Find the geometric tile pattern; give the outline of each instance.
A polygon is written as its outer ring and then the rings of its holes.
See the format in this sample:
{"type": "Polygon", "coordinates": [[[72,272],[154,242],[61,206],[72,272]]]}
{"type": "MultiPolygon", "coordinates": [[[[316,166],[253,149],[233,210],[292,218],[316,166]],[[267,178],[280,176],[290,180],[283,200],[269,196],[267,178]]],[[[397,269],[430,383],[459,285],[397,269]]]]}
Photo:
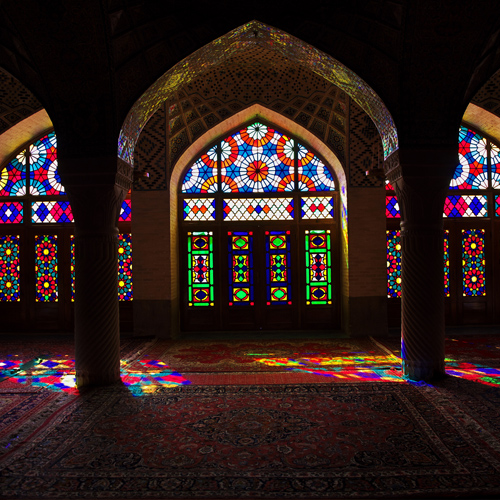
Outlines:
{"type": "Polygon", "coordinates": [[[345,161],[347,103],[349,99],[345,92],[308,69],[292,64],[288,60],[261,46],[248,47],[244,54],[237,54],[225,61],[224,66],[210,69],[201,76],[190,81],[189,87],[185,86],[173,93],[167,103],[170,140],[168,162],[170,170],[182,154],[202,133],[241,110],[255,103],[260,103],[298,123],[325,142],[334,152],[341,161],[345,161]]]}
{"type": "Polygon", "coordinates": [[[131,211],[131,199],[127,199],[122,202],[119,219],[120,222],[131,221],[132,216],[131,211]]]}
{"type": "Polygon", "coordinates": [[[400,216],[400,211],[398,202],[396,196],[386,196],[386,217],[389,218],[399,218],[400,216]]]}
{"type": "Polygon", "coordinates": [[[211,221],[215,220],[215,198],[191,198],[183,200],[183,221],[211,221]]]}
{"type": "Polygon", "coordinates": [[[157,190],[162,190],[167,188],[167,180],[166,167],[167,163],[166,140],[166,116],[165,105],[163,104],[148,121],[142,131],[136,146],[134,154],[134,171],[149,174],[148,177],[140,177],[134,180],[133,189],[138,191],[157,190]]]}
{"type": "Polygon", "coordinates": [[[349,185],[355,187],[378,187],[382,186],[384,181],[374,176],[367,176],[366,171],[382,167],[383,157],[382,143],[378,131],[370,117],[352,100],[350,100],[350,116],[349,139],[350,164],[349,169],[349,185]]]}
{"type": "Polygon", "coordinates": [[[23,220],[23,203],[19,202],[0,202],[0,224],[5,223],[21,223],[23,220]]]}
{"type": "Polygon", "coordinates": [[[325,219],[334,217],[334,199],[331,197],[301,197],[301,213],[302,219],[325,219]]]}
{"type": "Polygon", "coordinates": [[[37,99],[26,87],[4,70],[0,68],[0,135],[11,127],[25,119],[25,118],[42,109],[42,105],[37,99]]]}
{"type": "Polygon", "coordinates": [[[459,196],[458,194],[453,196],[447,196],[444,207],[443,217],[487,217],[487,197],[484,195],[478,195],[474,196],[470,195],[459,196]]]}
{"type": "Polygon", "coordinates": [[[74,220],[71,208],[69,201],[63,201],[59,202],[53,201],[48,201],[44,202],[36,202],[32,203],[32,223],[72,223],[74,220]]]}

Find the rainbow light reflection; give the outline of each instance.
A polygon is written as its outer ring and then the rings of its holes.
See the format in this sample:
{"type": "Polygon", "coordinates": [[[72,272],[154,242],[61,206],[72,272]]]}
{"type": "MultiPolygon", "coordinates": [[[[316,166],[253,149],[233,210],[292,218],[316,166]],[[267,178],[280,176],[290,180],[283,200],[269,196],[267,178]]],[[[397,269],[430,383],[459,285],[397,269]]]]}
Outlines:
{"type": "Polygon", "coordinates": [[[255,357],[255,361],[270,366],[282,366],[290,371],[306,373],[333,378],[339,381],[356,381],[377,382],[381,381],[400,382],[405,382],[401,370],[401,360],[393,354],[381,355],[375,355],[364,352],[348,352],[335,357],[328,356],[324,353],[294,353],[295,358],[272,357],[272,354],[248,354],[255,357]]]}
{"type": "MultiPolygon", "coordinates": [[[[402,371],[401,358],[393,354],[381,355],[372,355],[364,353],[342,353],[342,356],[332,357],[320,353],[294,354],[295,358],[273,357],[273,353],[265,354],[248,354],[255,357],[255,361],[270,366],[283,366],[286,370],[312,374],[325,377],[331,377],[339,381],[394,382],[412,382],[406,379],[402,371]]],[[[500,386],[500,369],[489,367],[479,364],[460,362],[452,358],[445,358],[446,374],[454,377],[458,377],[486,385],[495,386],[500,386]]]]}
{"type": "MultiPolygon", "coordinates": [[[[0,361],[0,383],[7,380],[11,383],[15,383],[44,388],[55,391],[61,391],[72,394],[79,394],[76,385],[74,359],[58,357],[49,359],[37,358],[26,361],[21,360],[15,355],[10,355],[0,361]]],[[[158,387],[171,387],[181,385],[189,385],[190,381],[186,379],[179,373],[173,370],[160,360],[143,359],[130,363],[120,360],[120,368],[122,382],[135,397],[154,392],[158,387]]]]}

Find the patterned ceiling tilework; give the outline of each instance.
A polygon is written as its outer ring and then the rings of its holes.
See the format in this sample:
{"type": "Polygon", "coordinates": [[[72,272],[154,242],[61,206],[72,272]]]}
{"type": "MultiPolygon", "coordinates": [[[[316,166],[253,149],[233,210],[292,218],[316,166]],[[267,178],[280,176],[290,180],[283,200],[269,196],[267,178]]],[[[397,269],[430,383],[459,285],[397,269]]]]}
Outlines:
{"type": "MultiPolygon", "coordinates": [[[[227,61],[232,58],[242,57],[248,65],[248,58],[254,57],[254,50],[268,52],[272,57],[266,58],[270,61],[288,60],[299,74],[308,71],[324,85],[334,84],[351,97],[370,115],[381,135],[384,148],[384,155],[388,156],[398,148],[398,138],[392,117],[383,103],[373,89],[354,73],[333,58],[296,38],[286,33],[256,21],[251,21],[196,51],[168,71],[153,84],[134,105],[126,119],[120,134],[118,146],[119,156],[130,163],[133,163],[133,151],[142,128],[160,103],[170,98],[183,87],[188,87],[202,75],[217,73],[218,77],[205,82],[205,86],[199,93],[199,98],[216,95],[225,100],[229,98],[221,82],[228,82],[239,75],[231,72],[228,81],[222,73],[228,66],[227,61]]],[[[261,92],[263,100],[272,99],[272,94],[266,86],[273,77],[274,65],[268,64],[265,73],[254,71],[248,73],[254,87],[252,91],[243,86],[236,87],[238,82],[233,82],[240,104],[251,100],[257,91],[261,92]]],[[[286,103],[294,95],[309,95],[315,90],[308,81],[290,75],[282,82],[283,90],[280,94],[286,103]]],[[[195,88],[187,89],[191,92],[198,93],[195,88]]],[[[295,102],[292,107],[303,107],[295,102]]],[[[259,54],[259,65],[262,60],[259,54]]]]}
{"type": "Polygon", "coordinates": [[[383,159],[382,145],[380,140],[380,136],[375,126],[369,116],[353,101],[351,101],[349,117],[350,118],[349,143],[350,162],[349,167],[349,185],[355,187],[378,187],[383,186],[384,181],[373,176],[366,176],[366,171],[375,168],[381,168],[383,159]]]}
{"type": "Polygon", "coordinates": [[[346,132],[345,113],[345,93],[330,83],[310,71],[292,64],[283,58],[277,57],[270,51],[257,45],[243,55],[233,56],[225,65],[210,70],[201,77],[195,79],[172,96],[168,103],[170,114],[170,130],[172,147],[169,165],[171,169],[177,160],[193,141],[210,128],[250,105],[256,103],[260,103],[292,119],[330,145],[341,161],[345,160],[345,136],[346,132]],[[175,141],[178,135],[183,137],[175,141]]]}
{"type": "Polygon", "coordinates": [[[474,97],[471,102],[476,105],[481,107],[494,114],[500,117],[500,71],[498,71],[487,82],[474,97]]]}
{"type": "Polygon", "coordinates": [[[0,134],[34,113],[42,109],[41,103],[37,100],[33,94],[16,79],[0,68],[0,134]]]}
{"type": "Polygon", "coordinates": [[[141,172],[148,172],[150,177],[142,177],[134,181],[133,189],[141,191],[166,189],[167,185],[166,164],[167,151],[166,150],[166,115],[165,106],[162,106],[151,118],[143,129],[136,147],[134,156],[135,160],[135,170],[141,172]]]}

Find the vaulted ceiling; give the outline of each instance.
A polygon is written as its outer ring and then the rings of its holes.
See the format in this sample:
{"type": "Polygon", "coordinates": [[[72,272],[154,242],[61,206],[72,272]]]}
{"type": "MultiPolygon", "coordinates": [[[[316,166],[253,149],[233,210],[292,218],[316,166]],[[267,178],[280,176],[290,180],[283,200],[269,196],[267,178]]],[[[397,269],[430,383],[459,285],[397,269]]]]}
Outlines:
{"type": "MultiPolygon", "coordinates": [[[[43,108],[47,110],[64,142],[72,148],[88,145],[97,152],[115,150],[118,133],[126,115],[134,103],[158,77],[195,51],[239,26],[256,19],[287,32],[335,58],[359,75],[377,92],[393,116],[402,144],[426,141],[430,144],[450,143],[469,101],[500,118],[500,52],[497,48],[500,30],[500,10],[496,1],[469,2],[390,0],[357,0],[349,2],[313,1],[299,9],[292,8],[288,2],[257,2],[239,4],[225,0],[216,3],[205,1],[172,3],[156,0],[90,0],[82,2],[20,0],[0,4],[0,134],[43,108]]],[[[291,62],[261,50],[234,58],[196,78],[174,96],[179,104],[185,95],[200,116],[195,99],[207,106],[217,97],[223,97],[225,107],[245,106],[258,98],[277,110],[306,120],[309,126],[320,126],[325,112],[324,101],[333,89],[331,84],[291,62]]],[[[332,107],[326,125],[341,132],[342,112],[332,107]]]]}

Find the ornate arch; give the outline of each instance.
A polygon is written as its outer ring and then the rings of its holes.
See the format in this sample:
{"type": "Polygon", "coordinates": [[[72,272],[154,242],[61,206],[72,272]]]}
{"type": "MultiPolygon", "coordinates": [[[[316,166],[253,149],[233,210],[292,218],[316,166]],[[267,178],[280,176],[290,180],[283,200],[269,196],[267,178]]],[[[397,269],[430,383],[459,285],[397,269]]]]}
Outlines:
{"type": "Polygon", "coordinates": [[[118,156],[133,165],[133,151],[143,127],[159,106],[184,85],[207,70],[222,63],[235,54],[243,52],[250,46],[257,44],[264,46],[272,52],[314,72],[342,89],[362,107],[374,122],[381,136],[384,149],[384,157],[388,156],[398,148],[397,132],[391,115],[381,99],[368,84],[337,60],[285,32],[256,21],[253,21],[236,29],[198,50],[169,70],[150,87],[133,106],[126,118],[120,134],[118,146],[118,156]]]}

